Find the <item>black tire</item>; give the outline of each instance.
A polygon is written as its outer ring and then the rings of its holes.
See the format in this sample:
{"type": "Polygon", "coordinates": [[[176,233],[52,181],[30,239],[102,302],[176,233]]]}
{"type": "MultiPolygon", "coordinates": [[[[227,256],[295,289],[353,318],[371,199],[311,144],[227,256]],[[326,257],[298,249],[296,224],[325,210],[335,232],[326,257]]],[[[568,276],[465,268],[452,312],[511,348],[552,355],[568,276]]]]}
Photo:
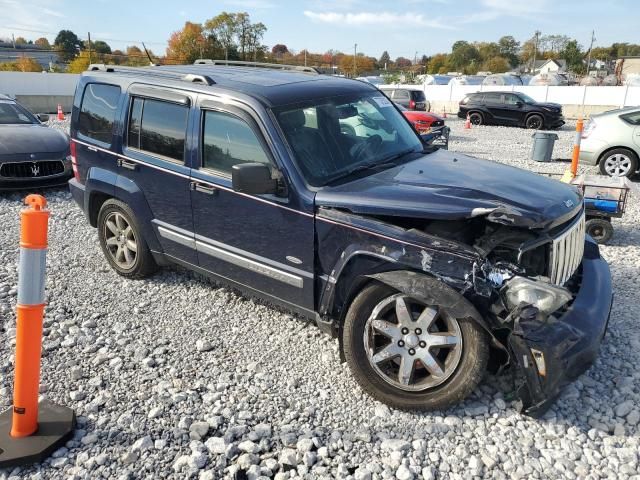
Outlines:
{"type": "Polygon", "coordinates": [[[447,380],[435,387],[419,391],[405,391],[390,384],[373,369],[368,359],[363,338],[367,321],[375,306],[385,299],[398,293],[390,287],[377,283],[371,283],[364,287],[353,301],[347,313],[342,334],[344,354],[353,375],[363,390],[376,399],[390,406],[401,409],[430,410],[445,409],[460,402],[472,392],[483,378],[489,354],[489,342],[487,333],[471,319],[457,319],[462,336],[462,352],[459,362],[447,380]]]}
{"type": "Polygon", "coordinates": [[[599,162],[599,167],[601,174],[612,177],[619,176],[632,177],[638,169],[639,165],[639,159],[634,151],[624,148],[617,148],[607,152],[600,157],[599,162]],[[615,169],[608,163],[615,161],[616,157],[620,159],[624,162],[626,172],[621,175],[615,175],[615,169]]]}
{"type": "Polygon", "coordinates": [[[538,130],[543,128],[544,126],[544,120],[542,116],[538,114],[532,114],[527,117],[525,123],[526,128],[530,129],[534,129],[538,130]]]}
{"type": "Polygon", "coordinates": [[[100,244],[104,254],[111,267],[119,274],[124,277],[134,279],[139,279],[147,277],[151,275],[157,271],[158,267],[144,239],[134,214],[128,205],[116,199],[109,199],[103,203],[99,212],[97,225],[100,244]],[[115,259],[112,246],[107,246],[108,238],[112,238],[107,223],[112,218],[118,215],[122,216],[131,228],[132,237],[136,245],[136,250],[134,258],[130,265],[124,266],[118,263],[115,259]]]}
{"type": "Polygon", "coordinates": [[[603,218],[593,218],[586,221],[585,225],[586,233],[592,237],[598,244],[605,244],[612,238],[614,231],[611,221],[603,218]]]}
{"type": "Polygon", "coordinates": [[[479,112],[473,112],[469,114],[469,118],[472,125],[479,126],[484,124],[484,119],[483,115],[479,112]]]}

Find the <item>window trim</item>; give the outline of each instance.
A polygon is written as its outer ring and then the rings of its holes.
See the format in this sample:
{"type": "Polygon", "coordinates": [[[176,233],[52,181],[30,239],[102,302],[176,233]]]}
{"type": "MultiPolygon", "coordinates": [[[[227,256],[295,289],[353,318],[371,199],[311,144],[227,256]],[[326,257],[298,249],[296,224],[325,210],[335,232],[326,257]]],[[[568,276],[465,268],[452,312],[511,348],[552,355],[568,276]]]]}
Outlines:
{"type": "Polygon", "coordinates": [[[191,108],[189,104],[178,103],[154,97],[140,96],[136,94],[131,94],[131,88],[129,91],[129,100],[128,104],[123,147],[130,151],[143,155],[147,155],[162,161],[166,161],[179,166],[187,166],[187,145],[189,137],[189,119],[191,108]],[[181,106],[187,108],[187,116],[186,121],[183,154],[183,159],[180,160],[157,153],[139,148],[142,135],[142,122],[146,100],[156,101],[181,106]],[[143,100],[142,109],[140,120],[140,129],[138,147],[129,146],[129,131],[131,116],[133,109],[133,103],[136,98],[143,100]]]}
{"type": "Polygon", "coordinates": [[[118,112],[123,93],[123,89],[120,85],[96,81],[85,83],[79,107],[78,108],[78,119],[76,129],[76,135],[82,140],[89,143],[94,143],[106,149],[111,149],[114,144],[115,127],[118,120],[118,112]],[[81,116],[87,88],[91,85],[100,85],[117,88],[119,91],[118,103],[114,111],[114,116],[112,122],[111,138],[109,142],[105,142],[101,140],[91,137],[83,133],[80,129],[80,114],[81,116]]]}
{"type": "Polygon", "coordinates": [[[198,152],[198,158],[197,165],[191,168],[222,179],[231,180],[232,176],[231,172],[227,172],[213,168],[204,166],[204,128],[205,124],[204,119],[207,112],[215,112],[225,114],[233,117],[243,122],[249,127],[256,137],[268,160],[272,173],[279,170],[276,163],[268,143],[254,120],[243,118],[242,114],[236,113],[217,106],[210,102],[204,101],[200,107],[197,148],[198,152]]]}

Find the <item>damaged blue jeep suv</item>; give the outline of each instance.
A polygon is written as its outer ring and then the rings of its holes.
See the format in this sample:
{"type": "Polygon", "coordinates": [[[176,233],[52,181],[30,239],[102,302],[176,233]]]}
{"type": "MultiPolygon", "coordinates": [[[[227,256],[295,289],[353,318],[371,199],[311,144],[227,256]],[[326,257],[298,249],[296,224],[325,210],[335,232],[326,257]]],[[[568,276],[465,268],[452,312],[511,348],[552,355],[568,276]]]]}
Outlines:
{"type": "Polygon", "coordinates": [[[563,387],[593,364],[606,329],[612,301],[611,274],[594,241],[586,235],[582,196],[573,187],[523,170],[438,149],[425,143],[394,105],[371,84],[317,74],[313,69],[204,60],[195,65],[138,68],[92,65],[77,84],[71,123],[73,177],[70,191],[98,233],[102,251],[112,268],[126,278],[140,278],[153,274],[159,266],[178,264],[314,319],[321,328],[339,338],[342,354],[358,383],[372,396],[394,407],[412,409],[443,409],[462,400],[478,385],[487,369],[511,371],[524,412],[542,414],[563,387]]]}

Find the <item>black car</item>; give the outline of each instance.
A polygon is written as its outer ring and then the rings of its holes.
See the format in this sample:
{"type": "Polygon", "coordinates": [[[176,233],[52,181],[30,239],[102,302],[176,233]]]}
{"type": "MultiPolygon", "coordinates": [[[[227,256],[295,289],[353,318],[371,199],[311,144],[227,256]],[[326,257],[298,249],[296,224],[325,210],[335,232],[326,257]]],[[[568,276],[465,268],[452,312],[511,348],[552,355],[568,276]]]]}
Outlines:
{"type": "Polygon", "coordinates": [[[210,64],[138,68],[94,65],[78,79],[71,120],[72,155],[76,174],[70,182],[71,193],[97,231],[103,253],[113,269],[127,279],[152,275],[160,265],[178,264],[288,308],[316,322],[321,329],[338,337],[343,356],[363,389],[377,399],[402,409],[440,409],[459,402],[473,391],[487,369],[511,366],[518,395],[528,413],[542,413],[564,385],[585,371],[595,359],[606,327],[612,300],[610,271],[595,242],[585,235],[584,204],[576,188],[530,172],[426,145],[393,103],[371,84],[278,66],[277,70],[247,62],[231,66],[210,64]]]}
{"type": "Polygon", "coordinates": [[[48,120],[48,116],[44,115],[35,116],[25,108],[9,97],[0,94],[0,190],[14,190],[30,188],[66,185],[72,174],[72,168],[69,147],[69,139],[64,133],[48,127],[40,122],[48,120]]]}
{"type": "Polygon", "coordinates": [[[460,101],[458,117],[465,118],[469,115],[471,123],[475,125],[489,124],[511,126],[517,126],[535,129],[552,129],[561,127],[565,123],[562,111],[562,106],[558,104],[537,102],[522,92],[479,92],[468,95],[460,101]]]}
{"type": "Polygon", "coordinates": [[[379,89],[390,99],[397,104],[401,105],[409,110],[426,111],[430,111],[430,104],[427,100],[424,91],[420,89],[413,88],[399,87],[379,86],[379,89]]]}

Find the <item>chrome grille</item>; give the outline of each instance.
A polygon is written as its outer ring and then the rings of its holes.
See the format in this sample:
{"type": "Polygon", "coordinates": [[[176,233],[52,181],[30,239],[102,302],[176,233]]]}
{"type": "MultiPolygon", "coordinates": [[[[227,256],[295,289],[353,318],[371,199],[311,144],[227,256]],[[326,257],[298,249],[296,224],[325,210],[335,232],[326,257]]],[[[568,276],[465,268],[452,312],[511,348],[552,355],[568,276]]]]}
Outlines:
{"type": "Polygon", "coordinates": [[[40,178],[58,175],[64,172],[64,163],[60,160],[37,160],[33,161],[4,163],[0,164],[0,177],[13,178],[40,178]]]}
{"type": "Polygon", "coordinates": [[[563,285],[573,274],[581,263],[584,252],[585,230],[585,218],[584,213],[563,232],[553,239],[550,255],[550,278],[552,282],[557,285],[563,285]]]}

